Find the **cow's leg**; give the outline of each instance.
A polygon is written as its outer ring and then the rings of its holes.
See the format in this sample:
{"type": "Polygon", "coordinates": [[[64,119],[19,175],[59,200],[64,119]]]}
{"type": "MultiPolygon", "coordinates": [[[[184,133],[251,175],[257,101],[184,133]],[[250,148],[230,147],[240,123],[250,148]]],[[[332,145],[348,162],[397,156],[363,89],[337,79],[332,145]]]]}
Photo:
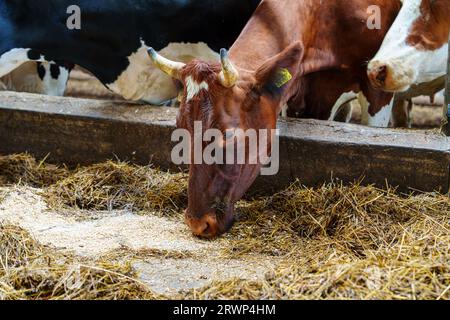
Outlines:
{"type": "Polygon", "coordinates": [[[348,123],[351,121],[353,113],[353,107],[352,102],[348,102],[341,106],[339,110],[336,114],[334,120],[335,121],[339,122],[348,123]]]}
{"type": "Polygon", "coordinates": [[[288,108],[288,104],[284,104],[286,105],[282,106],[280,115],[282,119],[283,118],[287,118],[288,116],[287,112],[289,107],[288,108]]]}
{"type": "Polygon", "coordinates": [[[408,123],[408,128],[412,128],[413,121],[412,114],[413,104],[414,106],[412,99],[410,99],[409,98],[407,107],[408,123]]]}
{"type": "Polygon", "coordinates": [[[411,128],[411,119],[410,115],[412,102],[411,100],[406,100],[395,97],[394,98],[393,104],[392,119],[392,123],[393,127],[411,128]]]}
{"type": "Polygon", "coordinates": [[[374,89],[368,84],[364,84],[362,87],[362,93],[358,97],[362,110],[362,124],[374,127],[388,127],[392,116],[393,103],[393,99],[392,94],[379,91],[374,89]]]}
{"type": "Polygon", "coordinates": [[[8,74],[20,66],[24,63],[28,61],[37,61],[41,62],[45,61],[42,55],[37,54],[36,52],[30,49],[13,49],[7,52],[6,52],[0,56],[0,78],[8,74]]]}
{"type": "Polygon", "coordinates": [[[43,84],[43,89],[41,93],[46,95],[55,96],[63,96],[65,92],[70,73],[70,69],[59,65],[54,62],[43,62],[38,64],[38,73],[41,80],[43,84]]]}
{"type": "Polygon", "coordinates": [[[353,100],[357,99],[357,95],[354,91],[350,91],[342,94],[335,103],[332,109],[330,116],[328,120],[331,121],[345,122],[349,122],[351,119],[353,108],[351,104],[353,100]]]}
{"type": "Polygon", "coordinates": [[[366,98],[362,92],[359,92],[357,99],[358,99],[358,102],[361,107],[361,124],[364,125],[368,125],[369,121],[369,114],[368,107],[369,109],[369,104],[366,98]]]}
{"type": "Polygon", "coordinates": [[[406,108],[406,100],[400,99],[396,97],[394,97],[393,105],[392,118],[392,123],[393,127],[403,127],[403,128],[407,127],[408,121],[408,116],[406,108]]]}

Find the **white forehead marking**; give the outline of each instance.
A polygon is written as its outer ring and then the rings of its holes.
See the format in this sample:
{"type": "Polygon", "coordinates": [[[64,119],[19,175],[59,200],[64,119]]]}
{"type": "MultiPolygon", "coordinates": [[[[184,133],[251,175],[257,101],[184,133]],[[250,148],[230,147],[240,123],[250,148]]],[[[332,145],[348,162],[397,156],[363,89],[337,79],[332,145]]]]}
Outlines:
{"type": "Polygon", "coordinates": [[[201,90],[208,90],[209,88],[209,84],[204,81],[200,83],[196,82],[191,76],[188,76],[185,81],[186,84],[187,94],[186,102],[188,102],[194,98],[201,90]]]}

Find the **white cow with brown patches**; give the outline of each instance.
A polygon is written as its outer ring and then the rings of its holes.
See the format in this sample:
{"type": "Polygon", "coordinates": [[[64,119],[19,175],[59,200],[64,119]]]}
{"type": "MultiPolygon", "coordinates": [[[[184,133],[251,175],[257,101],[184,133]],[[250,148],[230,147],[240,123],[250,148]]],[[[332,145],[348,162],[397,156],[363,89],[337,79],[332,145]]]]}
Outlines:
{"type": "Polygon", "coordinates": [[[446,69],[450,23],[450,0],[403,0],[403,6],[395,22],[388,33],[379,51],[369,64],[368,69],[369,76],[374,86],[383,90],[393,92],[403,92],[409,89],[412,85],[431,81],[446,74],[446,69]]]}
{"type": "MultiPolygon", "coordinates": [[[[445,75],[447,62],[450,25],[450,0],[403,0],[403,6],[395,22],[388,33],[379,51],[368,66],[368,75],[374,87],[388,92],[405,93],[413,86],[417,88],[423,84],[431,82],[445,75]]],[[[435,92],[441,91],[444,87],[438,87],[435,92]]],[[[408,92],[408,96],[414,96],[414,92],[408,92]]]]}

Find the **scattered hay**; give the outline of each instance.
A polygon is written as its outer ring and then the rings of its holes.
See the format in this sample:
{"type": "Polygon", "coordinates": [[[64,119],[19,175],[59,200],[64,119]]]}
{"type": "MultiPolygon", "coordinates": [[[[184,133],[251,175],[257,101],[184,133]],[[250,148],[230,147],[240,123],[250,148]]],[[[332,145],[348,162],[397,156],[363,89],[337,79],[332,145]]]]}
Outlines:
{"type": "MultiPolygon", "coordinates": [[[[175,298],[210,299],[450,299],[450,197],[438,194],[418,194],[400,195],[393,189],[383,190],[370,186],[330,184],[317,188],[304,188],[297,182],[286,190],[273,196],[252,201],[241,201],[238,206],[238,220],[231,232],[225,236],[224,247],[221,253],[225,258],[239,257],[245,261],[247,255],[255,255],[262,259],[270,259],[275,256],[283,260],[282,264],[261,281],[245,281],[237,279],[213,283],[204,288],[181,293],[175,298]]],[[[130,266],[119,261],[149,257],[188,258],[183,253],[158,251],[134,252],[126,249],[101,258],[93,267],[87,267],[88,263],[76,262],[73,257],[54,253],[30,240],[29,236],[11,227],[4,227],[0,231],[0,298],[63,299],[158,298],[137,282],[130,266]],[[66,283],[77,283],[75,290],[66,283]]],[[[80,168],[70,171],[49,166],[29,159],[13,156],[8,158],[13,165],[11,170],[4,157],[0,158],[0,183],[26,183],[45,187],[43,192],[52,207],[76,208],[93,210],[132,209],[160,214],[179,213],[186,204],[187,178],[183,175],[171,175],[149,168],[113,162],[80,168]]]]}
{"type": "Polygon", "coordinates": [[[147,167],[142,167],[131,165],[121,162],[114,162],[110,161],[106,163],[80,168],[71,173],[65,178],[56,182],[45,190],[44,195],[52,208],[71,207],[87,210],[113,210],[132,209],[138,211],[158,211],[162,213],[169,213],[180,212],[187,199],[187,180],[184,174],[169,174],[147,167]]]}
{"type": "Polygon", "coordinates": [[[76,208],[84,210],[117,210],[130,209],[138,211],[156,211],[164,214],[181,212],[187,201],[187,177],[183,174],[168,174],[147,166],[143,167],[132,165],[122,162],[115,162],[111,161],[104,163],[70,170],[45,163],[45,159],[39,162],[26,153],[8,156],[0,156],[0,185],[10,185],[14,184],[25,185],[44,189],[42,193],[50,207],[59,209],[66,208],[76,208]]]}
{"type": "Polygon", "coordinates": [[[21,184],[39,188],[52,184],[64,177],[68,176],[68,170],[65,168],[59,168],[53,165],[47,164],[45,163],[45,159],[39,162],[28,154],[15,154],[17,155],[0,156],[0,185],[6,185],[21,184]]]}
{"type": "MultiPolygon", "coordinates": [[[[295,254],[299,243],[309,239],[322,238],[339,245],[340,249],[359,257],[364,258],[369,250],[382,250],[400,242],[405,228],[425,220],[435,221],[437,229],[447,234],[450,218],[450,197],[438,194],[400,195],[391,188],[384,190],[371,186],[329,184],[318,188],[305,188],[296,182],[290,188],[274,196],[249,202],[242,201],[238,207],[240,212],[239,221],[229,237],[231,251],[225,252],[233,256],[250,253],[260,253],[275,255],[295,254]]],[[[419,229],[411,231],[427,232],[432,230],[419,229]]]]}
{"type": "Polygon", "coordinates": [[[155,299],[163,297],[154,294],[143,284],[136,280],[136,275],[129,263],[114,263],[106,261],[98,261],[94,263],[87,261],[77,261],[74,257],[57,252],[43,246],[34,241],[27,232],[17,227],[0,225],[0,299],[30,299],[34,300],[87,299],[155,299]]]}
{"type": "Polygon", "coordinates": [[[364,299],[409,300],[413,299],[430,300],[450,299],[450,273],[449,260],[436,263],[424,263],[424,259],[416,257],[407,261],[398,260],[394,257],[386,256],[360,260],[350,260],[346,257],[333,258],[322,264],[306,265],[302,263],[290,261],[267,275],[263,281],[244,281],[237,279],[224,282],[216,282],[203,288],[184,293],[184,298],[191,299],[237,299],[283,299],[300,300],[323,299],[364,299]]]}
{"type": "Polygon", "coordinates": [[[435,194],[397,195],[393,189],[381,190],[371,186],[365,187],[357,185],[345,186],[332,184],[316,189],[303,188],[297,183],[287,190],[270,198],[261,199],[255,202],[241,204],[241,220],[231,234],[227,236],[229,245],[222,251],[225,256],[260,254],[284,257],[284,264],[260,282],[234,280],[227,282],[215,283],[200,290],[185,293],[189,298],[210,299],[424,299],[450,299],[450,200],[447,196],[435,194]]]}
{"type": "Polygon", "coordinates": [[[194,258],[197,256],[193,252],[172,250],[164,250],[152,248],[146,248],[135,250],[126,246],[122,246],[120,249],[112,251],[105,255],[101,257],[101,260],[109,261],[138,260],[142,261],[150,258],[174,259],[178,260],[190,258],[194,258]]]}
{"type": "MultiPolygon", "coordinates": [[[[304,257],[293,259],[288,259],[274,271],[267,274],[263,281],[244,281],[237,279],[224,282],[217,282],[198,290],[183,293],[186,298],[195,299],[293,299],[297,300],[324,299],[384,299],[388,300],[411,299],[431,300],[450,299],[450,280],[449,235],[433,249],[420,243],[420,239],[408,244],[399,245],[388,250],[374,253],[365,259],[356,259],[350,255],[342,252],[332,244],[327,243],[325,239],[299,244],[299,251],[303,253],[304,257]],[[421,253],[424,249],[430,252],[421,253]]],[[[431,241],[433,237],[426,238],[425,242],[431,241]]]]}
{"type": "Polygon", "coordinates": [[[4,200],[7,194],[7,192],[5,191],[0,189],[0,203],[4,200]]]}

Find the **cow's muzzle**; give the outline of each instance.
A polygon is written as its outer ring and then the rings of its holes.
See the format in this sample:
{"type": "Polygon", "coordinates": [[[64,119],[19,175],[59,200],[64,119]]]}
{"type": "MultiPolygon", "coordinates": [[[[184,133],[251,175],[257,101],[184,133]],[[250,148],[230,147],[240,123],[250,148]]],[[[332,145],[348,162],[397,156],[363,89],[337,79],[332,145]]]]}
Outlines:
{"type": "Polygon", "coordinates": [[[199,218],[189,214],[188,210],[186,210],[185,217],[185,221],[192,231],[194,235],[201,238],[212,239],[217,237],[225,233],[230,230],[233,225],[234,221],[234,216],[232,211],[225,214],[217,214],[213,211],[203,215],[199,218]]]}
{"type": "Polygon", "coordinates": [[[412,83],[414,78],[414,71],[400,65],[394,69],[390,63],[374,60],[369,63],[367,73],[369,79],[373,87],[377,89],[389,92],[400,92],[408,90],[412,83]]]}

